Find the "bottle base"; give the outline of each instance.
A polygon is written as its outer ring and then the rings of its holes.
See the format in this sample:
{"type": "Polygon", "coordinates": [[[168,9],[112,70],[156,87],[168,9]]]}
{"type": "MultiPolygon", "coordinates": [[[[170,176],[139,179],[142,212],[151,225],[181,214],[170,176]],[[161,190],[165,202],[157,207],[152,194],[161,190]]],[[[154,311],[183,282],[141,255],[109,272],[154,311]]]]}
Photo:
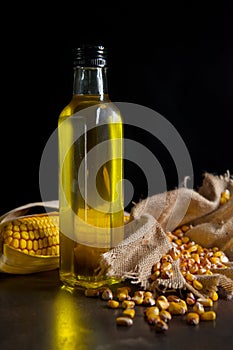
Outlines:
{"type": "Polygon", "coordinates": [[[68,274],[62,273],[64,274],[60,274],[60,281],[65,285],[69,287],[75,288],[86,289],[92,288],[93,289],[99,288],[104,286],[108,286],[122,282],[122,278],[112,277],[100,278],[94,277],[90,277],[76,276],[69,273],[70,274],[66,273],[68,274]]]}

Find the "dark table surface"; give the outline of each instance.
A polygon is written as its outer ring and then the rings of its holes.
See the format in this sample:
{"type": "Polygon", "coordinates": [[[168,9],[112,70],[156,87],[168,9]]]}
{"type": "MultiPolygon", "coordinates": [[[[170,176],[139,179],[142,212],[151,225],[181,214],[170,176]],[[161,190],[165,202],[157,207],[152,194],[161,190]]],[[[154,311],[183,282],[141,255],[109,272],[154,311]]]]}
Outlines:
{"type": "Polygon", "coordinates": [[[71,350],[75,349],[82,350],[159,349],[165,350],[170,349],[174,350],[211,349],[209,350],[233,349],[233,302],[221,299],[214,303],[213,307],[217,315],[216,320],[207,322],[201,321],[198,326],[187,325],[184,316],[172,316],[167,333],[156,333],[153,327],[145,321],[142,306],[136,306],[136,313],[132,327],[116,326],[116,316],[122,311],[107,308],[106,302],[98,298],[87,298],[82,290],[67,290],[60,284],[57,270],[29,275],[12,275],[0,274],[0,350],[26,349],[41,350],[71,350]]]}

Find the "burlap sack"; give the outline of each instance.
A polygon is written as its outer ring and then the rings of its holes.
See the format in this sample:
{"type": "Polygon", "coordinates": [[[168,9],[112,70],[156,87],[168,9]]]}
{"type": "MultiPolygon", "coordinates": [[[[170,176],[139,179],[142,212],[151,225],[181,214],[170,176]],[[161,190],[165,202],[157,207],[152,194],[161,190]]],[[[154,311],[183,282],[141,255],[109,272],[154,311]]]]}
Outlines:
{"type": "Polygon", "coordinates": [[[130,213],[131,219],[125,227],[125,238],[123,242],[102,256],[101,265],[101,273],[106,273],[110,276],[116,276],[124,279],[130,279],[132,283],[139,283],[143,288],[155,290],[159,288],[180,289],[185,288],[190,290],[198,296],[208,296],[209,291],[218,289],[220,293],[229,299],[233,298],[233,192],[233,181],[228,171],[226,174],[219,176],[204,172],[202,185],[198,190],[190,189],[184,186],[164,193],[154,195],[136,204],[130,213]],[[166,232],[171,231],[184,224],[188,224],[192,227],[186,234],[193,240],[204,247],[212,247],[217,246],[229,256],[228,267],[223,269],[215,269],[212,275],[200,275],[196,276],[202,283],[204,287],[201,293],[186,282],[179,268],[179,261],[173,261],[173,268],[175,272],[171,279],[163,279],[159,278],[151,284],[149,281],[152,265],[159,261],[163,255],[169,251],[170,245],[166,232]],[[221,195],[227,188],[230,192],[230,201],[220,206],[221,195]]]}

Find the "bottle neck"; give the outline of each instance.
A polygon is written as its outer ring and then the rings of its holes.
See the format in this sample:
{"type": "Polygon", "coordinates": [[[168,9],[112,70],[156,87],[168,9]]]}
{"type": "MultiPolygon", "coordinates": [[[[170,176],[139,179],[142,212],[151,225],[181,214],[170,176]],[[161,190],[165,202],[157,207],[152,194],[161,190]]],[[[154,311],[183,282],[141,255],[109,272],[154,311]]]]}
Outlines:
{"type": "Polygon", "coordinates": [[[101,67],[79,67],[79,66],[74,68],[74,75],[73,94],[76,95],[92,95],[99,96],[99,100],[104,100],[104,96],[108,94],[107,77],[107,67],[99,68],[101,67]]]}

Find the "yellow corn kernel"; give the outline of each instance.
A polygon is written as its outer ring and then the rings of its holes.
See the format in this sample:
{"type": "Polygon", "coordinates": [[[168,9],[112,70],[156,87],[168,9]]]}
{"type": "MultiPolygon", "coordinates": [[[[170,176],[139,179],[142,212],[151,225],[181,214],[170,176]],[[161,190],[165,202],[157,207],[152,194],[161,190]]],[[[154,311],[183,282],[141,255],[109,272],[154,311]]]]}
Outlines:
{"type": "Polygon", "coordinates": [[[14,237],[8,237],[4,239],[4,243],[8,245],[12,245],[11,242],[12,244],[13,238],[14,237]]]}
{"type": "Polygon", "coordinates": [[[111,299],[107,301],[107,306],[110,308],[114,309],[118,308],[120,304],[119,301],[111,299]]]}
{"type": "Polygon", "coordinates": [[[143,304],[145,305],[152,306],[156,304],[156,302],[154,298],[155,297],[146,296],[148,297],[144,297],[143,300],[143,304]]]}
{"type": "Polygon", "coordinates": [[[199,298],[198,297],[197,302],[201,303],[204,307],[212,307],[213,305],[213,300],[210,298],[199,298]]]}
{"type": "Polygon", "coordinates": [[[214,301],[217,301],[218,299],[218,293],[216,291],[212,291],[209,293],[209,297],[214,301]]]}
{"type": "Polygon", "coordinates": [[[169,305],[168,310],[167,308],[168,312],[169,312],[173,315],[184,315],[186,312],[186,308],[184,306],[177,302],[170,302],[169,305]]]}
{"type": "Polygon", "coordinates": [[[207,270],[204,268],[199,268],[197,272],[198,275],[201,275],[206,274],[207,270]]]}
{"type": "Polygon", "coordinates": [[[160,318],[164,321],[168,323],[172,318],[171,314],[168,311],[163,309],[163,311],[162,309],[159,313],[160,318]]]}
{"type": "Polygon", "coordinates": [[[168,263],[172,262],[172,258],[171,258],[170,254],[164,254],[166,255],[162,256],[161,260],[162,264],[167,263],[168,263]]]}
{"type": "Polygon", "coordinates": [[[148,315],[159,315],[160,310],[159,309],[157,306],[150,306],[152,307],[147,307],[144,312],[144,314],[147,318],[148,315]]]}
{"type": "Polygon", "coordinates": [[[189,268],[189,272],[192,274],[196,274],[198,272],[199,268],[198,264],[194,263],[196,264],[191,265],[189,268]]]}
{"type": "Polygon", "coordinates": [[[124,326],[128,327],[133,325],[133,320],[131,318],[123,316],[120,316],[116,318],[116,324],[119,326],[124,326]]]}
{"type": "Polygon", "coordinates": [[[16,239],[20,239],[21,238],[20,234],[21,233],[17,231],[13,233],[13,238],[16,239]]]}
{"type": "Polygon", "coordinates": [[[122,292],[118,292],[117,295],[117,297],[119,301],[123,301],[128,299],[128,293],[122,292]]]}
{"type": "Polygon", "coordinates": [[[186,304],[191,306],[195,304],[196,303],[196,299],[193,293],[192,294],[191,292],[187,294],[186,300],[186,304]]]}
{"type": "Polygon", "coordinates": [[[175,243],[179,246],[181,246],[183,242],[182,241],[181,239],[176,239],[175,243]]]}
{"type": "Polygon", "coordinates": [[[185,276],[186,280],[190,282],[194,281],[196,279],[195,276],[188,271],[186,275],[185,276]]]}
{"type": "Polygon", "coordinates": [[[108,287],[107,287],[103,289],[100,294],[101,294],[101,299],[104,300],[109,301],[107,300],[112,300],[113,298],[113,294],[112,290],[108,287]]]}
{"type": "Polygon", "coordinates": [[[210,260],[212,264],[218,265],[220,262],[220,258],[215,256],[211,257],[210,256],[210,260]]]}
{"type": "Polygon", "coordinates": [[[198,246],[199,245],[195,244],[193,245],[188,248],[188,252],[192,253],[197,251],[198,247],[198,246]]]}
{"type": "Polygon", "coordinates": [[[199,314],[200,315],[204,313],[205,311],[203,304],[199,303],[201,302],[196,302],[193,306],[193,311],[199,314]]]}
{"type": "Polygon", "coordinates": [[[182,225],[181,230],[182,228],[182,232],[184,232],[184,233],[188,231],[190,228],[190,226],[188,225],[182,225]]]}
{"type": "Polygon", "coordinates": [[[148,316],[146,318],[147,322],[151,325],[156,325],[160,320],[161,322],[161,319],[159,315],[148,314],[148,316]]]}
{"type": "Polygon", "coordinates": [[[153,297],[153,293],[149,291],[145,291],[144,296],[144,298],[150,297],[149,298],[153,297]]]}
{"type": "Polygon", "coordinates": [[[3,238],[6,239],[9,237],[12,237],[13,235],[13,231],[7,228],[3,233],[3,238]]]}
{"type": "Polygon", "coordinates": [[[168,309],[169,305],[169,303],[166,297],[162,295],[158,297],[156,301],[156,307],[157,305],[160,310],[164,310],[168,309]]]}
{"type": "Polygon", "coordinates": [[[14,238],[12,242],[12,246],[16,249],[19,248],[19,240],[16,238],[14,238]]]}
{"type": "Polygon", "coordinates": [[[195,253],[194,254],[193,252],[192,257],[197,264],[200,264],[200,258],[199,254],[195,253]]]}
{"type": "Polygon", "coordinates": [[[226,203],[230,198],[230,191],[228,189],[224,190],[221,194],[220,201],[220,205],[222,205],[226,203]]]}
{"type": "Polygon", "coordinates": [[[13,231],[15,232],[20,231],[20,229],[18,225],[13,225],[13,231]]]}
{"type": "Polygon", "coordinates": [[[188,309],[188,307],[186,301],[182,299],[179,299],[178,304],[180,304],[185,310],[186,312],[188,309]]]}
{"type": "Polygon", "coordinates": [[[205,311],[204,313],[200,314],[200,319],[203,321],[211,321],[216,319],[216,315],[215,311],[211,310],[209,311],[205,311]]]}
{"type": "Polygon", "coordinates": [[[216,246],[212,248],[212,251],[215,252],[219,251],[219,247],[216,246]]]}
{"type": "Polygon", "coordinates": [[[27,245],[27,243],[25,239],[20,239],[19,244],[19,248],[23,250],[24,249],[26,249],[27,245]]]}
{"type": "Polygon", "coordinates": [[[131,300],[126,300],[122,301],[122,308],[127,309],[133,309],[135,306],[135,302],[131,300]]]}
{"type": "Polygon", "coordinates": [[[169,250],[169,253],[173,260],[177,260],[180,256],[180,252],[177,248],[173,247],[169,250]]]}
{"type": "MultiPolygon", "coordinates": [[[[25,228],[22,232],[21,230],[21,237],[26,240],[30,239],[29,238],[29,232],[27,231],[25,231],[25,228]]],[[[19,227],[24,226],[26,225],[22,225],[19,227]]]]}
{"type": "Polygon", "coordinates": [[[193,287],[198,290],[199,290],[203,289],[203,286],[201,282],[195,279],[193,282],[193,287]]]}
{"type": "Polygon", "coordinates": [[[27,248],[29,251],[32,250],[33,245],[33,241],[32,240],[28,240],[27,243],[27,248]]]}
{"type": "Polygon", "coordinates": [[[143,296],[135,295],[134,295],[131,300],[135,302],[136,305],[142,305],[144,301],[144,300],[143,296]]]}
{"type": "Polygon", "coordinates": [[[35,238],[38,239],[40,238],[40,235],[38,230],[36,228],[34,231],[35,238]]]}
{"type": "MultiPolygon", "coordinates": [[[[35,240],[33,242],[33,250],[36,251],[38,250],[38,242],[39,241],[35,240]]],[[[41,247],[40,246],[40,248],[41,248],[41,247]]]]}
{"type": "Polygon", "coordinates": [[[189,312],[188,314],[187,312],[186,319],[187,323],[191,325],[198,325],[199,323],[200,317],[198,313],[194,312],[189,312]]]}
{"type": "Polygon", "coordinates": [[[122,315],[128,317],[130,317],[132,320],[135,316],[135,309],[125,309],[124,311],[123,309],[122,315]]]}
{"type": "Polygon", "coordinates": [[[174,230],[176,231],[172,232],[178,237],[182,237],[183,236],[183,232],[181,228],[178,228],[174,230]]]}
{"type": "Polygon", "coordinates": [[[32,250],[29,250],[29,255],[33,255],[34,257],[35,253],[33,250],[32,250]]]}
{"type": "Polygon", "coordinates": [[[35,238],[35,236],[34,231],[30,230],[28,231],[29,237],[29,239],[34,240],[35,238]]]}
{"type": "MultiPolygon", "coordinates": [[[[51,248],[52,248],[52,255],[55,256],[57,255],[57,247],[53,245],[51,248]]],[[[37,252],[38,252],[38,251],[37,250],[37,252]]]]}
{"type": "Polygon", "coordinates": [[[155,323],[155,331],[158,332],[164,332],[168,330],[168,325],[165,321],[161,320],[159,320],[159,321],[155,323]]]}

